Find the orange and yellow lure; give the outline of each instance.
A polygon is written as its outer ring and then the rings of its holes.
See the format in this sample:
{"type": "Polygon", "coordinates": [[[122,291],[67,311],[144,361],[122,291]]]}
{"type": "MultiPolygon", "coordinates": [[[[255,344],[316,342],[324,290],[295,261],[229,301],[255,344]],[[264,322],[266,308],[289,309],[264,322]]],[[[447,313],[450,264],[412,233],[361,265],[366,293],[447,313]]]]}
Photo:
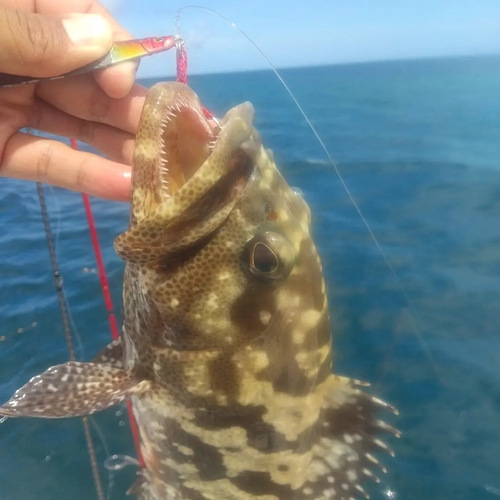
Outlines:
{"type": "Polygon", "coordinates": [[[177,44],[175,43],[181,43],[181,39],[173,36],[159,36],[121,41],[114,43],[109,52],[105,56],[98,60],[70,72],[53,77],[43,78],[36,78],[19,75],[14,75],[6,73],[0,73],[0,87],[11,87],[38,82],[44,80],[53,80],[86,73],[118,64],[123,62],[137,59],[169,50],[177,44]]]}

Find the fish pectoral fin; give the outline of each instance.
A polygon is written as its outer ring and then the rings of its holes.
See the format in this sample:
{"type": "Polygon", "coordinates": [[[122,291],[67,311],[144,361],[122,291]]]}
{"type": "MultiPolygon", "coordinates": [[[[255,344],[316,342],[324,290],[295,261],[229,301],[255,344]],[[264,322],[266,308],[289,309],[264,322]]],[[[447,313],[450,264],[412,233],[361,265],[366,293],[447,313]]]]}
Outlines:
{"type": "Polygon", "coordinates": [[[59,418],[88,415],[108,408],[125,400],[130,396],[148,391],[152,384],[148,381],[140,381],[124,370],[101,364],[76,362],[71,362],[53,366],[41,374],[34,377],[16,392],[9,401],[0,407],[0,415],[12,417],[26,417],[59,418]]]}
{"type": "Polygon", "coordinates": [[[374,416],[378,411],[385,410],[397,414],[397,410],[389,404],[362,391],[361,387],[368,385],[356,380],[331,374],[329,381],[331,385],[325,399],[323,422],[318,443],[314,446],[313,459],[326,465],[321,478],[316,477],[309,485],[315,492],[314,498],[327,498],[322,492],[333,489],[339,488],[337,493],[344,498],[358,498],[360,494],[367,496],[361,485],[367,478],[380,482],[373,468],[386,472],[385,468],[374,454],[381,451],[394,455],[392,451],[377,435],[381,433],[388,433],[400,437],[399,431],[374,416]]]}
{"type": "Polygon", "coordinates": [[[93,358],[92,363],[100,364],[104,364],[115,368],[122,369],[124,368],[123,357],[123,349],[122,340],[120,336],[119,338],[115,340],[110,343],[103,349],[93,358]]]}

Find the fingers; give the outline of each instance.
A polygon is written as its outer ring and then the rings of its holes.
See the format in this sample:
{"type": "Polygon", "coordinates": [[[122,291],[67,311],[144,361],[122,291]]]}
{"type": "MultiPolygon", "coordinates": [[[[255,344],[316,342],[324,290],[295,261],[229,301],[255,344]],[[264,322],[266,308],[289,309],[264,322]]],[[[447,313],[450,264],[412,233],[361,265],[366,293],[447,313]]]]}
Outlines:
{"type": "MultiPolygon", "coordinates": [[[[99,85],[110,97],[117,98],[125,97],[130,91],[135,81],[135,78],[140,61],[130,61],[98,71],[93,75],[99,85]]],[[[133,38],[129,32],[119,25],[105,8],[97,2],[93,2],[89,12],[102,15],[108,19],[111,24],[113,31],[113,39],[117,41],[125,40],[133,38]]]]}
{"type": "MultiPolygon", "coordinates": [[[[77,12],[95,14],[103,16],[110,24],[113,34],[113,41],[125,40],[133,38],[131,34],[121,26],[101,4],[94,0],[36,0],[36,12],[48,15],[59,16],[63,13],[72,13],[77,12]]],[[[115,98],[121,98],[128,94],[131,89],[134,82],[138,64],[137,62],[127,62],[122,64],[104,69],[95,73],[95,78],[98,83],[109,96],[115,98]]]]}
{"type": "Polygon", "coordinates": [[[112,42],[112,29],[108,22],[102,16],[93,14],[69,14],[62,19],[37,14],[23,10],[0,7],[0,67],[0,71],[14,74],[38,77],[46,77],[55,76],[77,68],[89,63],[104,55],[110,49],[112,42]]]}
{"type": "Polygon", "coordinates": [[[118,201],[126,201],[130,199],[130,169],[125,166],[86,152],[75,151],[63,143],[18,132],[14,134],[7,144],[3,161],[0,171],[1,176],[44,182],[71,190],[84,192],[91,195],[118,201]]]}
{"type": "MultiPolygon", "coordinates": [[[[20,102],[11,100],[2,112],[11,118],[4,122],[0,175],[50,183],[62,187],[106,198],[124,201],[130,199],[130,168],[126,165],[131,163],[133,142],[146,90],[136,85],[128,99],[115,100],[126,95],[133,85],[137,65],[130,63],[101,71],[96,74],[59,82],[51,87],[48,83],[40,86],[42,100],[46,94],[46,102],[36,98],[20,102]],[[54,134],[72,136],[88,143],[119,163],[85,152],[73,150],[65,144],[15,131],[25,124],[54,134]]],[[[89,63],[103,56],[110,49],[112,41],[132,38],[96,0],[0,0],[0,71],[36,77],[56,76],[89,63]]]]}
{"type": "Polygon", "coordinates": [[[65,137],[72,137],[89,145],[101,152],[113,161],[127,165],[131,165],[134,145],[134,136],[128,133],[100,123],[86,121],[67,114],[40,100],[36,100],[32,113],[27,124],[28,127],[45,132],[65,137]]]}
{"type": "MultiPolygon", "coordinates": [[[[107,9],[95,0],[64,0],[64,3],[59,0],[35,0],[34,5],[35,12],[45,15],[54,16],[59,16],[63,14],[75,13],[96,14],[100,15],[108,21],[112,28],[114,34],[125,39],[131,36],[111,15],[107,9]]],[[[19,8],[30,9],[28,6],[22,6],[19,8]]],[[[33,5],[33,0],[29,0],[29,4],[33,5]]],[[[18,2],[20,0],[13,0],[18,2]]],[[[26,2],[26,0],[21,1],[26,2]]]]}
{"type": "Polygon", "coordinates": [[[64,112],[82,119],[106,124],[132,134],[136,133],[147,89],[138,85],[134,86],[128,95],[122,99],[112,99],[103,91],[89,75],[82,75],[58,81],[44,82],[38,84],[36,92],[37,96],[64,112]]]}

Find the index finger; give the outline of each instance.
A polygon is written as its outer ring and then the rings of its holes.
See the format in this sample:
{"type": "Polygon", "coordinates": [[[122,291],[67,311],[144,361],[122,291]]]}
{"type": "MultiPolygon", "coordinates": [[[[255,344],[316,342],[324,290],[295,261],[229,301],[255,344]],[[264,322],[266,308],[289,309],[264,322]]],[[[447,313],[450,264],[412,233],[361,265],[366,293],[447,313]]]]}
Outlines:
{"type": "MultiPolygon", "coordinates": [[[[126,40],[132,38],[131,34],[116,21],[107,9],[96,0],[35,0],[35,10],[37,13],[56,16],[73,13],[88,13],[99,14],[106,18],[112,27],[114,41],[126,40]]],[[[136,71],[138,64],[133,62],[126,62],[116,66],[107,68],[99,71],[95,73],[95,78],[100,87],[111,97],[116,98],[121,98],[128,94],[134,84],[136,71]]]]}
{"type": "Polygon", "coordinates": [[[128,201],[130,197],[130,167],[109,160],[87,152],[74,150],[62,142],[18,132],[11,137],[7,144],[0,174],[3,176],[42,182],[104,198],[120,201],[128,201]]]}

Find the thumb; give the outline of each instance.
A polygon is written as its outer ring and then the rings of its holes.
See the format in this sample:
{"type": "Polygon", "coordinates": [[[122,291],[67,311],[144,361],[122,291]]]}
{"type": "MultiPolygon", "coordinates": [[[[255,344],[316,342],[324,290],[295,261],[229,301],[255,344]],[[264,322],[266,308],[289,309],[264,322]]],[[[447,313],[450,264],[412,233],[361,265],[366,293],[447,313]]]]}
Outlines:
{"type": "Polygon", "coordinates": [[[100,58],[112,47],[112,28],[102,16],[93,14],[73,14],[61,19],[40,15],[18,9],[0,8],[0,72],[33,77],[45,77],[56,76],[75,69],[100,58]]]}

